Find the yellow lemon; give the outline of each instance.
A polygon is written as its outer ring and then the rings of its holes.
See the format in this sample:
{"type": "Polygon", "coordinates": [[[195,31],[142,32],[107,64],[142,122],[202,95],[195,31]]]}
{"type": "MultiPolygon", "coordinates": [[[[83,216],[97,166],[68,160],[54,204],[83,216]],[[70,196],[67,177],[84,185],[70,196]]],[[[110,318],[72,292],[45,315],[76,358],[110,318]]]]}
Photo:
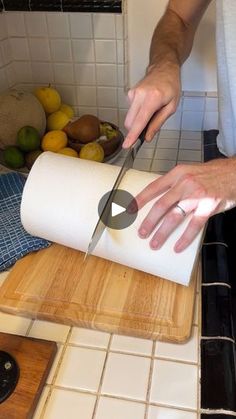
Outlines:
{"type": "Polygon", "coordinates": [[[59,109],[61,111],[65,113],[68,117],[68,118],[72,119],[73,118],[75,114],[74,115],[74,111],[72,107],[66,104],[62,103],[59,109]]]}
{"type": "Polygon", "coordinates": [[[61,149],[65,147],[66,147],[68,139],[66,133],[60,130],[54,130],[47,133],[46,133],[42,139],[42,141],[41,146],[42,150],[47,151],[57,152],[61,149]]]}
{"type": "Polygon", "coordinates": [[[82,147],[80,152],[79,157],[83,159],[92,160],[96,161],[101,162],[104,160],[104,151],[101,145],[95,142],[91,142],[89,143],[88,143],[82,147]]]}
{"type": "Polygon", "coordinates": [[[56,111],[60,108],[61,104],[61,99],[60,95],[57,90],[51,87],[40,87],[36,89],[35,89],[34,93],[35,95],[42,105],[46,113],[50,114],[56,111]]]}
{"type": "Polygon", "coordinates": [[[73,157],[79,157],[79,156],[76,150],[73,149],[69,147],[65,147],[61,149],[57,152],[60,154],[61,154],[73,157]]]}
{"type": "Polygon", "coordinates": [[[63,112],[59,110],[55,112],[54,112],[47,117],[47,129],[48,131],[55,130],[60,130],[64,128],[70,120],[70,118],[63,112]]]}

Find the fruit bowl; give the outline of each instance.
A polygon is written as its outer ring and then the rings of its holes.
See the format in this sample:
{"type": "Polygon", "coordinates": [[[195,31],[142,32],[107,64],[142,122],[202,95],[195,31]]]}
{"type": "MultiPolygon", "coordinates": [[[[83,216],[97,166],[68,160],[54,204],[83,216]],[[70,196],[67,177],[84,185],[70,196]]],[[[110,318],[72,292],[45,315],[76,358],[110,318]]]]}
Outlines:
{"type": "MultiPolygon", "coordinates": [[[[103,163],[107,163],[111,164],[115,162],[121,154],[122,150],[122,145],[124,140],[124,136],[120,129],[114,124],[110,122],[105,121],[101,121],[101,123],[108,124],[115,130],[117,131],[117,135],[113,138],[109,140],[105,140],[101,137],[95,141],[102,145],[102,141],[106,142],[106,151],[104,148],[105,155],[105,159],[104,157],[103,163]]],[[[19,169],[12,169],[7,166],[6,165],[3,158],[3,151],[4,150],[0,149],[0,173],[4,171],[14,171],[26,175],[29,173],[29,169],[27,167],[23,167],[19,169]]],[[[74,149],[79,152],[84,144],[78,142],[68,138],[68,146],[74,149]]]]}

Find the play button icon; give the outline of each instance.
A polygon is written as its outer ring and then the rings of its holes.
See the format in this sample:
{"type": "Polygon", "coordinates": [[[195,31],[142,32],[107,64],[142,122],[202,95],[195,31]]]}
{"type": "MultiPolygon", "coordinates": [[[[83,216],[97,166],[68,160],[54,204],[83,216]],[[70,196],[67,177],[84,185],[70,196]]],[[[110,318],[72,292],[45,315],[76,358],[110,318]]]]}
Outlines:
{"type": "Polygon", "coordinates": [[[136,220],[138,210],[136,202],[134,198],[130,193],[122,189],[118,189],[112,192],[113,196],[112,200],[108,206],[106,206],[107,201],[110,196],[111,191],[107,192],[101,199],[98,206],[98,210],[99,216],[104,224],[108,227],[113,229],[120,230],[128,227],[136,220]],[[127,209],[131,203],[133,207],[132,213],[127,211],[127,209]]]}

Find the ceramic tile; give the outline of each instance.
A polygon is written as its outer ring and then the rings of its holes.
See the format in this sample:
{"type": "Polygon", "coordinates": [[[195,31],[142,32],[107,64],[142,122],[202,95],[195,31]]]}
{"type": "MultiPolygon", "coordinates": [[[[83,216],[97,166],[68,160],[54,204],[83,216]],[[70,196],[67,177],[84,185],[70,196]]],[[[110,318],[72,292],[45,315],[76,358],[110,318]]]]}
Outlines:
{"type": "Polygon", "coordinates": [[[217,129],[219,124],[219,120],[218,119],[219,117],[218,112],[205,112],[203,125],[203,129],[206,130],[217,129]]]}
{"type": "Polygon", "coordinates": [[[110,338],[110,334],[94,330],[86,329],[84,328],[74,327],[73,326],[71,335],[69,341],[70,344],[86,346],[105,348],[107,348],[109,341],[110,338]]]}
{"type": "Polygon", "coordinates": [[[218,97],[218,92],[213,91],[210,91],[206,92],[207,97],[218,97]]]}
{"type": "Polygon", "coordinates": [[[117,66],[112,64],[97,64],[96,67],[97,85],[100,86],[117,86],[117,66]]]}
{"type": "Polygon", "coordinates": [[[233,339],[233,331],[231,317],[231,290],[226,286],[217,286],[214,285],[210,286],[202,286],[202,298],[203,302],[202,307],[202,336],[207,337],[218,337],[216,336],[227,337],[233,339]]]}
{"type": "Polygon", "coordinates": [[[33,13],[25,13],[25,21],[28,35],[31,37],[43,37],[47,36],[47,27],[46,16],[44,13],[40,12],[35,12],[33,13]]]}
{"type": "Polygon", "coordinates": [[[0,69],[0,91],[2,91],[6,90],[6,87],[8,87],[8,81],[6,72],[4,68],[2,69],[0,69]]]}
{"type": "Polygon", "coordinates": [[[182,130],[199,131],[203,130],[202,129],[204,113],[202,112],[184,111],[182,117],[182,130]]]}
{"type": "Polygon", "coordinates": [[[42,412],[44,408],[45,404],[49,394],[50,388],[49,386],[45,386],[43,390],[38,403],[37,402],[37,407],[34,413],[33,418],[34,419],[41,419],[42,417],[42,412]]]}
{"type": "Polygon", "coordinates": [[[178,152],[178,150],[177,149],[165,148],[167,149],[158,148],[155,153],[155,157],[153,158],[160,160],[172,160],[172,161],[176,160],[178,152]]]}
{"type": "Polygon", "coordinates": [[[74,347],[68,346],[65,352],[59,372],[55,382],[57,386],[64,387],[87,390],[97,391],[99,384],[102,372],[106,354],[106,352],[101,350],[90,349],[78,347],[74,347]]]}
{"type": "Polygon", "coordinates": [[[152,148],[153,150],[156,146],[157,142],[157,135],[155,135],[153,139],[150,141],[145,141],[143,145],[142,144],[142,149],[147,149],[152,148]]]}
{"type": "Polygon", "coordinates": [[[81,116],[87,114],[91,114],[96,116],[98,115],[98,111],[97,107],[87,106],[80,106],[79,109],[78,115],[81,116]]]}
{"type": "Polygon", "coordinates": [[[180,149],[191,150],[201,150],[202,146],[201,141],[197,140],[187,140],[181,139],[180,142],[180,149]]]}
{"type": "Polygon", "coordinates": [[[117,351],[125,352],[130,353],[151,356],[153,343],[151,340],[142,339],[138,338],[131,337],[119,335],[113,335],[111,343],[110,350],[117,351]]]}
{"type": "Polygon", "coordinates": [[[179,139],[180,133],[180,131],[178,130],[169,130],[161,129],[159,137],[161,140],[162,138],[169,139],[175,139],[173,140],[179,139]]]}
{"type": "Polygon", "coordinates": [[[205,103],[205,97],[185,97],[183,103],[183,110],[186,111],[204,111],[205,103]]]}
{"type": "Polygon", "coordinates": [[[54,63],[53,67],[54,71],[54,77],[55,83],[62,84],[67,84],[65,83],[74,84],[74,77],[73,64],[67,63],[54,63]]]}
{"type": "Polygon", "coordinates": [[[95,60],[94,43],[92,40],[82,39],[83,40],[72,39],[72,47],[73,59],[75,62],[84,63],[93,63],[95,60]]]}
{"type": "Polygon", "coordinates": [[[53,68],[52,63],[38,62],[32,62],[31,66],[32,70],[33,78],[34,82],[38,84],[44,84],[53,83],[54,81],[53,68]]]}
{"type": "Polygon", "coordinates": [[[186,150],[180,149],[179,152],[178,156],[178,160],[189,161],[193,161],[200,162],[202,159],[202,155],[200,150],[186,150]]]}
{"type": "Polygon", "coordinates": [[[175,139],[159,138],[157,142],[157,149],[161,148],[166,149],[178,149],[179,141],[179,139],[177,138],[175,139]]]}
{"type": "Polygon", "coordinates": [[[118,107],[120,108],[124,108],[128,107],[128,103],[127,94],[125,93],[123,88],[119,88],[117,89],[118,91],[118,107]]]}
{"type": "Polygon", "coordinates": [[[47,39],[35,38],[29,38],[29,45],[31,60],[36,61],[50,61],[51,58],[50,53],[49,43],[47,39]]]}
{"type": "Polygon", "coordinates": [[[188,131],[182,130],[181,133],[181,139],[186,140],[184,139],[189,140],[202,140],[202,132],[200,131],[188,131]]]}
{"type": "MultiPolygon", "coordinates": [[[[52,60],[55,62],[65,62],[72,61],[71,43],[70,40],[64,39],[51,39],[50,42],[51,48],[52,60]]],[[[68,83],[70,83],[69,80],[68,83]]]]}
{"type": "Polygon", "coordinates": [[[118,87],[123,87],[125,84],[125,66],[122,64],[118,64],[117,67],[117,83],[118,87]]]}
{"type": "Polygon", "coordinates": [[[98,112],[98,117],[102,120],[106,121],[111,122],[118,126],[118,113],[116,108],[105,108],[99,107],[98,112]]]}
{"type": "Polygon", "coordinates": [[[144,158],[140,159],[136,158],[133,165],[133,169],[145,171],[149,171],[151,166],[151,161],[153,160],[149,159],[142,159],[144,158]]]}
{"type": "Polygon", "coordinates": [[[6,14],[6,21],[8,36],[12,37],[17,36],[26,36],[25,24],[24,23],[24,14],[20,12],[12,12],[6,14]]]}
{"type": "Polygon", "coordinates": [[[69,38],[70,36],[69,25],[68,14],[66,13],[46,13],[47,22],[48,26],[48,31],[49,37],[54,38],[69,38]]]}
{"type": "Polygon", "coordinates": [[[232,342],[224,340],[210,339],[212,340],[202,340],[201,345],[201,407],[204,409],[222,409],[234,411],[236,412],[236,400],[235,396],[236,392],[235,372],[235,361],[234,346],[232,342]]]}
{"type": "Polygon", "coordinates": [[[154,154],[154,149],[152,148],[141,147],[137,154],[136,158],[141,159],[143,158],[148,159],[152,159],[152,158],[154,154]]]}
{"type": "Polygon", "coordinates": [[[92,14],[80,13],[71,13],[69,14],[71,33],[71,37],[74,38],[81,38],[79,39],[86,38],[93,38],[92,18],[92,14]]]}
{"type": "Polygon", "coordinates": [[[62,343],[66,341],[70,328],[69,326],[64,325],[45,321],[37,320],[35,320],[30,330],[29,335],[31,337],[39,338],[49,340],[51,341],[62,342],[62,343]]]}
{"type": "Polygon", "coordinates": [[[120,64],[124,64],[125,60],[125,57],[124,44],[123,40],[118,40],[116,41],[117,51],[117,63],[120,64]]]}
{"type": "Polygon", "coordinates": [[[124,16],[122,15],[117,15],[115,16],[116,30],[116,38],[119,39],[123,39],[124,37],[124,16]]]}
{"type": "Polygon", "coordinates": [[[95,40],[95,48],[96,62],[99,63],[116,63],[116,42],[113,40],[95,40]]]}
{"type": "Polygon", "coordinates": [[[170,170],[175,167],[176,163],[175,161],[165,160],[154,160],[151,169],[152,172],[166,172],[170,170]]]}
{"type": "Polygon", "coordinates": [[[154,365],[150,397],[150,401],[171,406],[197,409],[197,375],[198,369],[196,365],[192,365],[162,360],[155,360],[154,365]]]}
{"type": "Polygon", "coordinates": [[[95,66],[94,64],[87,64],[83,63],[85,64],[76,64],[74,65],[75,73],[75,80],[76,84],[81,85],[93,86],[96,85],[95,66]]]}
{"type": "Polygon", "coordinates": [[[197,413],[186,411],[179,410],[168,408],[162,407],[150,406],[148,412],[148,418],[146,419],[197,419],[197,413]]]}
{"type": "Polygon", "coordinates": [[[10,43],[12,55],[14,58],[14,60],[28,60],[30,59],[29,52],[28,43],[27,39],[23,38],[15,38],[13,36],[10,40],[10,43]]]}
{"type": "Polygon", "coordinates": [[[44,419],[62,419],[66,418],[73,419],[78,419],[78,411],[80,419],[91,419],[93,412],[96,399],[93,395],[58,389],[54,389],[51,396],[49,401],[45,412],[44,419]]]}
{"type": "Polygon", "coordinates": [[[15,75],[15,83],[24,83],[26,79],[28,82],[32,82],[33,78],[32,77],[32,70],[31,66],[29,62],[20,61],[16,61],[14,62],[13,63],[13,67],[15,75]]]}
{"type": "Polygon", "coordinates": [[[57,345],[57,353],[52,366],[50,370],[49,374],[46,380],[46,383],[50,385],[52,382],[54,378],[54,376],[57,370],[59,362],[60,362],[63,351],[63,345],[57,345]]]}
{"type": "Polygon", "coordinates": [[[66,103],[67,103],[73,106],[76,105],[76,94],[74,86],[64,85],[57,86],[57,84],[55,84],[55,86],[58,90],[59,91],[63,102],[66,103]]]}
{"type": "Polygon", "coordinates": [[[168,119],[162,126],[162,129],[167,130],[177,130],[179,131],[181,127],[181,116],[182,116],[181,112],[177,112],[170,117],[168,119]]]}
{"type": "Polygon", "coordinates": [[[97,87],[97,94],[98,106],[105,107],[117,107],[117,89],[112,87],[97,87]]]}
{"type": "Polygon", "coordinates": [[[134,419],[144,419],[145,411],[145,405],[143,404],[124,400],[109,398],[111,397],[100,397],[97,410],[96,412],[95,419],[134,419]]]}
{"type": "Polygon", "coordinates": [[[93,26],[94,38],[97,39],[115,39],[116,35],[115,26],[115,15],[113,14],[94,14],[93,17],[93,26]]]}
{"type": "Polygon", "coordinates": [[[178,344],[162,342],[156,342],[155,356],[159,358],[167,358],[175,360],[185,361],[194,363],[198,363],[198,328],[193,326],[192,334],[189,340],[185,343],[178,343],[178,344]]]}
{"type": "Polygon", "coordinates": [[[216,97],[206,97],[206,104],[205,111],[208,112],[217,112],[218,110],[218,98],[216,97]]]}
{"type": "Polygon", "coordinates": [[[150,359],[143,357],[113,353],[109,353],[102,385],[101,392],[110,395],[114,395],[129,398],[144,400],[146,399],[150,364],[150,359]]]}
{"type": "Polygon", "coordinates": [[[97,87],[83,86],[78,86],[76,90],[77,90],[77,94],[78,102],[79,106],[88,106],[90,107],[95,106],[97,105],[96,88],[97,87]]]}
{"type": "Polygon", "coordinates": [[[1,45],[3,64],[6,65],[10,63],[12,58],[11,46],[10,43],[9,39],[4,39],[6,40],[1,41],[1,45]]]}
{"type": "Polygon", "coordinates": [[[188,90],[189,91],[185,91],[183,92],[184,96],[190,97],[194,97],[205,96],[205,92],[196,91],[192,91],[188,90]]]}
{"type": "Polygon", "coordinates": [[[203,245],[202,252],[202,271],[203,275],[202,280],[203,283],[209,283],[218,282],[230,284],[229,276],[228,255],[228,248],[219,244],[213,244],[211,245],[203,245]]]}
{"type": "Polygon", "coordinates": [[[0,331],[6,333],[22,335],[26,335],[28,329],[32,320],[28,319],[14,315],[6,314],[1,312],[0,315],[0,331]]]}

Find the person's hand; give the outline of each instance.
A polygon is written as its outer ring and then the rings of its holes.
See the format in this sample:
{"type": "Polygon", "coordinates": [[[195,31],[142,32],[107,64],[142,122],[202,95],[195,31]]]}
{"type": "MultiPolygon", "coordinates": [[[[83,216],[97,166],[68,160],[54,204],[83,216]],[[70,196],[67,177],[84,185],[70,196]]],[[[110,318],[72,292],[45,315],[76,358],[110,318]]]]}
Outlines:
{"type": "Polygon", "coordinates": [[[178,105],[181,90],[180,77],[180,68],[178,65],[170,64],[160,68],[154,66],[150,67],[147,74],[144,79],[139,82],[133,89],[129,90],[128,95],[130,106],[125,121],[125,126],[128,131],[128,133],[123,144],[123,148],[128,148],[135,143],[140,133],[141,133],[151,119],[145,138],[147,141],[151,141],[154,136],[169,116],[175,112],[178,105]]]}
{"type": "Polygon", "coordinates": [[[194,239],[204,226],[208,219],[213,215],[232,208],[236,205],[236,158],[214,160],[207,163],[201,163],[194,165],[181,165],[177,166],[168,173],[157,179],[147,186],[144,190],[139,193],[135,199],[140,210],[146,203],[158,196],[163,194],[154,204],[139,228],[139,236],[142,238],[147,238],[154,232],[150,241],[151,248],[155,250],[160,249],[170,235],[184,219],[186,215],[190,214],[190,220],[185,230],[176,243],[174,249],[176,252],[180,252],[186,248],[194,239]],[[154,233],[157,224],[162,221],[158,229],[154,233]]]}

